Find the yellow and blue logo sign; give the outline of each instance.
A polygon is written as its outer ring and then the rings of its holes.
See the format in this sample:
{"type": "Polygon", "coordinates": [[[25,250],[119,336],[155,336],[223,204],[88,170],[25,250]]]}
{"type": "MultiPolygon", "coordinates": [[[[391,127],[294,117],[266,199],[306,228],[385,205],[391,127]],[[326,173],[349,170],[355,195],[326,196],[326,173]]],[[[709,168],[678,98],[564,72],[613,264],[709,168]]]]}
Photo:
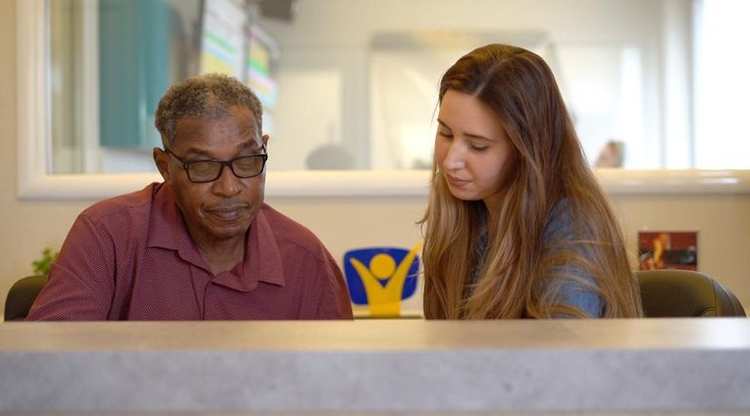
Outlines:
{"type": "Polygon", "coordinates": [[[419,271],[419,251],[422,245],[418,244],[410,250],[393,247],[374,247],[351,250],[344,254],[344,269],[352,302],[356,305],[368,305],[371,316],[380,317],[392,317],[400,315],[401,301],[413,296],[417,287],[419,271]]]}

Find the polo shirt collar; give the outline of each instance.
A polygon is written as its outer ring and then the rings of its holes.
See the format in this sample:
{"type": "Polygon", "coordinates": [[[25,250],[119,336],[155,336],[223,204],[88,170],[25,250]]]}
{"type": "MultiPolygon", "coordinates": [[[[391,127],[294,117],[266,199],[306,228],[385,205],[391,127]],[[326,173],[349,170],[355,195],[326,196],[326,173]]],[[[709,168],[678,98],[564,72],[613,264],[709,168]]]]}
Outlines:
{"type": "MultiPolygon", "coordinates": [[[[221,273],[214,278],[214,282],[236,290],[245,292],[253,290],[259,281],[284,286],[285,282],[280,251],[273,231],[264,212],[267,206],[265,202],[258,211],[246,235],[246,243],[244,261],[229,271],[221,273]]],[[[176,251],[183,260],[210,273],[209,267],[189,233],[183,217],[176,203],[174,192],[169,185],[163,183],[155,186],[148,233],[147,247],[155,247],[176,251]]]]}
{"type": "Polygon", "coordinates": [[[263,205],[258,211],[254,220],[251,224],[246,237],[246,244],[244,261],[229,272],[222,273],[215,277],[214,282],[239,291],[249,291],[257,287],[257,281],[261,281],[279,286],[284,286],[285,282],[280,251],[274,234],[263,209],[267,205],[263,205]]]}

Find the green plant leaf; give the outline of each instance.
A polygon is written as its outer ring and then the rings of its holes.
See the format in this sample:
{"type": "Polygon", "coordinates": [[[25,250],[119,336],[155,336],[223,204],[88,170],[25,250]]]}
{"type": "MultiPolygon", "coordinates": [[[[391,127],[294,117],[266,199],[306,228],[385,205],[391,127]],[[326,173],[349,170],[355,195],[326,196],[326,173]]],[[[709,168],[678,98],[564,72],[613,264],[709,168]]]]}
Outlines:
{"type": "Polygon", "coordinates": [[[49,273],[52,265],[56,260],[59,252],[48,247],[43,249],[42,254],[40,258],[32,262],[32,268],[34,275],[40,275],[47,276],[49,273]]]}

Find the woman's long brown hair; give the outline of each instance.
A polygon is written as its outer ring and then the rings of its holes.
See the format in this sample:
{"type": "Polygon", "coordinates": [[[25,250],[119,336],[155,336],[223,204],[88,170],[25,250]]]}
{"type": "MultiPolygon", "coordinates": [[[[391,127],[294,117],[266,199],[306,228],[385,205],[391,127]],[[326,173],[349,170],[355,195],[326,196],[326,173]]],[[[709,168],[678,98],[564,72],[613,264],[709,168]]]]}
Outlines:
{"type": "Polygon", "coordinates": [[[490,228],[498,231],[489,238],[489,245],[476,283],[469,287],[470,274],[479,260],[475,246],[485,206],[481,201],[462,201],[452,196],[442,175],[434,161],[428,209],[422,222],[425,238],[423,257],[425,281],[424,312],[428,319],[546,318],[560,316],[585,316],[583,312],[559,300],[562,281],[573,281],[598,293],[604,303],[604,317],[636,317],[642,314],[638,284],[631,272],[621,232],[605,197],[588,165],[552,72],[541,57],[522,48],[492,44],[477,49],[462,57],[446,72],[441,80],[439,99],[450,89],[475,96],[494,111],[515,151],[499,214],[485,217],[498,219],[490,228]],[[544,243],[543,234],[553,209],[561,200],[569,212],[576,239],[552,250],[544,243]],[[568,270],[583,270],[595,280],[590,280],[568,270]]]}

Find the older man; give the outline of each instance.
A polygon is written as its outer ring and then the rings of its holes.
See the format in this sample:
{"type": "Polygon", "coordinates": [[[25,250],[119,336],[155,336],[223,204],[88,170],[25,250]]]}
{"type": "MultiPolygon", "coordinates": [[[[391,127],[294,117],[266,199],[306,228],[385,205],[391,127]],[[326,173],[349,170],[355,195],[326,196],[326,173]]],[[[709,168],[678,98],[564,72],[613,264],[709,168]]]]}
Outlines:
{"type": "Polygon", "coordinates": [[[352,318],[351,306],[340,270],[321,242],[308,230],[263,202],[268,136],[261,133],[261,105],[255,95],[244,85],[232,78],[220,75],[205,75],[190,79],[169,89],[161,100],[156,113],[156,126],[161,134],[164,149],[154,149],[153,157],[164,182],[150,185],[140,191],[100,202],[85,210],[76,220],[51,271],[49,281],[36,300],[29,314],[29,320],[127,320],[321,319],[352,318]]]}

